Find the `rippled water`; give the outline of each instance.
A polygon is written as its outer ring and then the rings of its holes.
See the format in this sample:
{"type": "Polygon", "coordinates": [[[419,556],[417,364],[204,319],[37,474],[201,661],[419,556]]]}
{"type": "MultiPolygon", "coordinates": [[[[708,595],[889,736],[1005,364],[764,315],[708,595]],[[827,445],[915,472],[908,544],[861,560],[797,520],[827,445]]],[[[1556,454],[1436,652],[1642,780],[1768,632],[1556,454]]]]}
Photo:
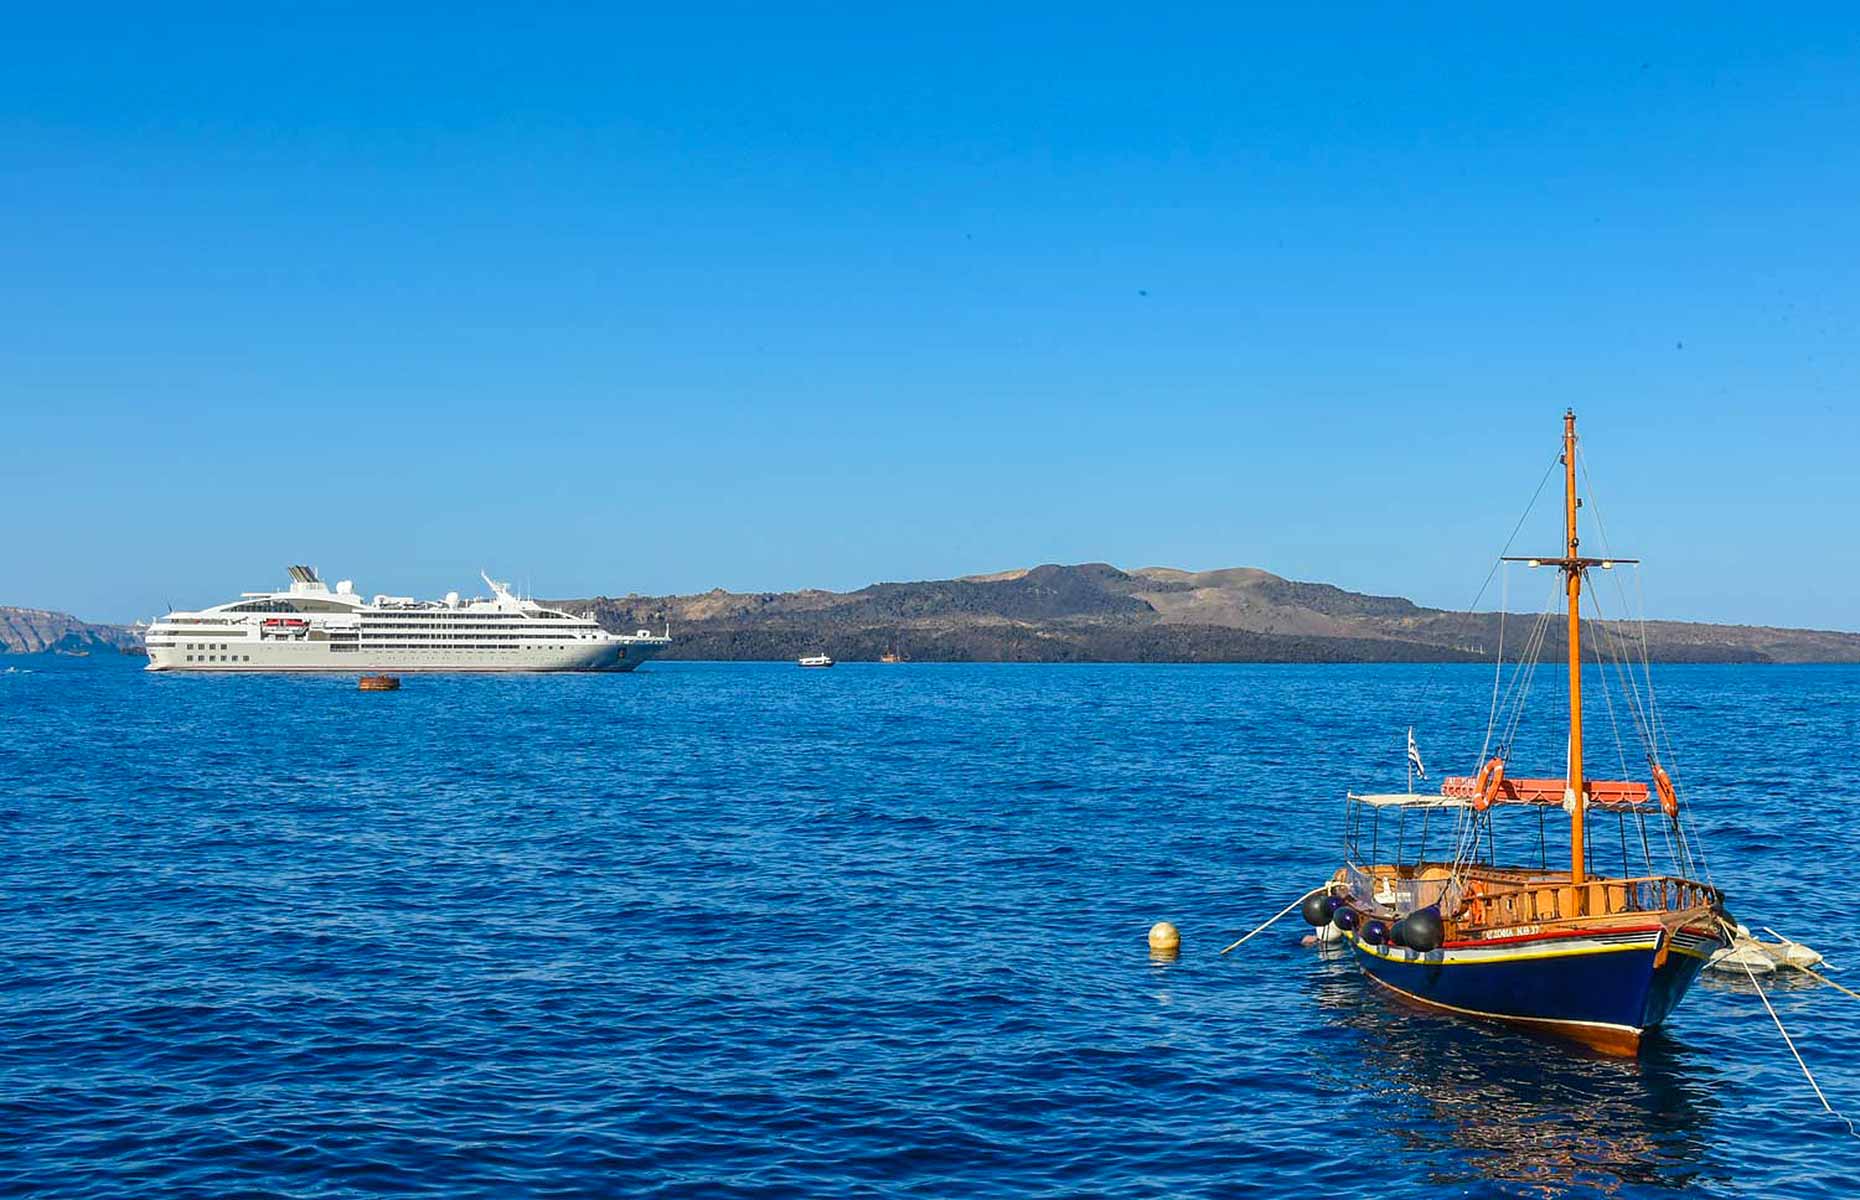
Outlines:
{"type": "MultiPolygon", "coordinates": [[[[1470,766],[1484,727],[1491,673],[1469,667],[1183,667],[654,665],[630,677],[409,678],[401,693],[361,694],[349,678],[149,677],[131,660],[1,659],[0,720],[0,1191],[84,1196],[274,1194],[929,1196],[1475,1195],[1860,1194],[1859,1142],[1819,1108],[1750,988],[1703,982],[1637,1062],[1587,1058],[1547,1042],[1395,1008],[1342,960],[1301,948],[1290,920],[1225,959],[1217,950],[1333,869],[1343,789],[1399,785],[1408,724],[1437,768],[1470,766]],[[1185,933],[1179,960],[1152,962],[1144,932],[1165,917],[1185,933]]],[[[1815,942],[1838,965],[1860,964],[1860,931],[1843,920],[1853,867],[1857,669],[1692,667],[1659,672],[1715,872],[1741,918],[1815,942]]],[[[1860,1114],[1860,1003],[1823,988],[1776,986],[1774,999],[1833,1102],[1860,1114]]],[[[1539,751],[1560,745],[1549,702],[1539,751]]]]}

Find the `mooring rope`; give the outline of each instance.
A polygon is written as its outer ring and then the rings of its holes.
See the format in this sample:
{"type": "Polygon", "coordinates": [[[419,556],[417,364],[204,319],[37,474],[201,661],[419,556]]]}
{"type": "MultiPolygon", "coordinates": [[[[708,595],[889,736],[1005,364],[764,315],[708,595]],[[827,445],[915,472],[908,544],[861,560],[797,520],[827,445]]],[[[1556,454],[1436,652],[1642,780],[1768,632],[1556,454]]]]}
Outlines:
{"type": "MultiPolygon", "coordinates": [[[[1800,946],[1804,949],[1811,949],[1802,943],[1781,934],[1770,927],[1762,926],[1762,931],[1771,935],[1787,946],[1800,946]]],[[[1832,969],[1839,969],[1826,962],[1825,957],[1817,955],[1817,959],[1832,969]]]]}
{"type": "Polygon", "coordinates": [[[1809,967],[1792,963],[1785,963],[1791,968],[1802,972],[1850,996],[1860,1000],[1860,992],[1845,986],[1828,978],[1819,972],[1809,967]]]}
{"type": "MultiPolygon", "coordinates": [[[[1860,999],[1860,992],[1839,983],[1808,966],[1790,961],[1785,957],[1782,963],[1788,967],[1802,972],[1853,998],[1860,999]]],[[[1801,946],[1802,944],[1794,941],[1766,926],[1762,929],[1789,946],[1801,946]]]]}
{"type": "Polygon", "coordinates": [[[1299,906],[1310,896],[1328,890],[1330,885],[1326,883],[1301,895],[1265,922],[1224,949],[1219,954],[1224,955],[1237,948],[1257,934],[1273,924],[1299,906]]]}
{"type": "MultiPolygon", "coordinates": [[[[1860,1137],[1860,1132],[1851,1120],[1832,1107],[1783,1024],[1778,1014],[1748,963],[1739,958],[1739,963],[1744,969],[1748,978],[1812,1089],[1826,1111],[1845,1123],[1851,1136],[1860,1137]]],[[[1735,929],[1720,919],[1721,928],[1730,940],[1730,945],[1735,946],[1738,934],[1735,929]]]]}

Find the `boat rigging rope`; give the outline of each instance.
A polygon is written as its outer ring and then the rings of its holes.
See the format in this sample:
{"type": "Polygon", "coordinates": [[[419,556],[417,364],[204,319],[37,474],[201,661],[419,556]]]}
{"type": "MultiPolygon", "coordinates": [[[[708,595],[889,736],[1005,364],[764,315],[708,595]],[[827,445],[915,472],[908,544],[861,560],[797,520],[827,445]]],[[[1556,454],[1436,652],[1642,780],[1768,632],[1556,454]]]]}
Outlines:
{"type": "Polygon", "coordinates": [[[1298,907],[1310,896],[1329,890],[1329,882],[1302,894],[1268,920],[1219,952],[1223,956],[1235,949],[1298,907]]]}
{"type": "MultiPolygon", "coordinates": [[[[1530,500],[1518,519],[1466,612],[1470,617],[1476,610],[1492,581],[1506,565],[1505,558],[1541,496],[1547,484],[1562,460],[1560,449],[1547,465],[1530,500]]],[[[1489,711],[1488,726],[1476,770],[1486,762],[1500,707],[1499,685],[1503,672],[1504,633],[1508,608],[1508,592],[1509,574],[1507,570],[1501,582],[1501,596],[1498,651],[1496,655],[1492,705],[1489,711]]],[[[1461,839],[1460,822],[1456,821],[1455,840],[1457,845],[1461,839]]],[[[1456,870],[1459,857],[1456,853],[1456,870]]]]}
{"type": "Polygon", "coordinates": [[[1612,700],[1612,692],[1605,663],[1602,656],[1604,639],[1602,631],[1604,627],[1599,604],[1591,591],[1588,597],[1595,614],[1589,623],[1597,635],[1590,639],[1592,653],[1601,683],[1601,690],[1615,743],[1623,780],[1629,776],[1625,753],[1625,744],[1621,736],[1612,700]]]}
{"type": "Polygon", "coordinates": [[[1504,562],[1504,557],[1509,551],[1523,525],[1530,515],[1555,469],[1561,462],[1561,449],[1548,465],[1530,501],[1516,523],[1472,603],[1465,610],[1469,615],[1476,609],[1486,590],[1504,562]]]}
{"type": "MultiPolygon", "coordinates": [[[[1707,884],[1715,885],[1703,839],[1697,835],[1697,825],[1689,805],[1682,803],[1679,816],[1673,822],[1679,832],[1682,848],[1686,850],[1689,856],[1695,848],[1699,863],[1703,868],[1707,884]]],[[[1672,761],[1675,773],[1683,775],[1677,752],[1666,729],[1661,725],[1659,733],[1666,746],[1668,758],[1672,761]]]]}
{"type": "MultiPolygon", "coordinates": [[[[1775,1009],[1748,963],[1740,961],[1746,974],[1814,1092],[1826,1111],[1841,1120],[1847,1127],[1851,1136],[1860,1137],[1860,1130],[1856,1129],[1853,1121],[1832,1107],[1783,1024],[1775,1009]]],[[[1736,930],[1720,918],[1720,927],[1734,945],[1737,935],[1736,930]]]]}
{"type": "MultiPolygon", "coordinates": [[[[1651,662],[1644,594],[1644,579],[1638,563],[1633,563],[1637,603],[1631,607],[1639,626],[1640,678],[1646,682],[1645,710],[1643,716],[1638,683],[1630,686],[1630,703],[1651,764],[1658,765],[1663,747],[1673,767],[1673,774],[1684,776],[1672,739],[1659,718],[1651,676],[1651,662]]],[[[1707,883],[1715,887],[1708,856],[1695,828],[1689,833],[1690,806],[1683,805],[1680,814],[1670,819],[1662,829],[1669,837],[1669,850],[1686,874],[1694,873],[1693,855],[1696,848],[1697,867],[1702,869],[1707,883]],[[1675,833],[1677,837],[1677,850],[1670,844],[1675,833]]],[[[1606,559],[1614,557],[1585,452],[1579,446],[1576,457],[1606,559]]],[[[1614,633],[1618,672],[1631,682],[1634,677],[1629,662],[1629,639],[1625,632],[1617,629],[1614,633]]],[[[1624,585],[1617,574],[1614,583],[1624,614],[1630,610],[1624,585]]]]}
{"type": "Polygon", "coordinates": [[[1509,601],[1509,566],[1500,559],[1501,564],[1507,568],[1502,575],[1497,652],[1495,656],[1492,695],[1485,738],[1478,760],[1480,767],[1487,761],[1492,735],[1497,719],[1499,692],[1503,671],[1506,621],[1509,601]]]}
{"type": "MultiPolygon", "coordinates": [[[[1505,728],[1496,752],[1501,760],[1509,757],[1512,744],[1522,720],[1531,685],[1554,614],[1557,588],[1552,580],[1553,585],[1512,674],[1511,680],[1490,714],[1486,749],[1481,751],[1481,769],[1490,746],[1491,726],[1495,724],[1499,710],[1506,711],[1505,728]]],[[[1490,833],[1489,816],[1480,813],[1469,805],[1460,809],[1455,828],[1455,852],[1449,871],[1449,880],[1458,880],[1465,865],[1477,861],[1481,832],[1485,832],[1490,850],[1490,833]]]]}
{"type": "Polygon", "coordinates": [[[1499,757],[1507,757],[1519,723],[1553,614],[1556,590],[1553,586],[1544,610],[1538,613],[1502,695],[1495,706],[1491,719],[1496,725],[1499,711],[1505,712],[1503,729],[1496,752],[1499,757]]]}
{"type": "MultiPolygon", "coordinates": [[[[1597,664],[1602,680],[1605,700],[1609,700],[1611,725],[1615,724],[1607,666],[1602,662],[1600,650],[1607,649],[1645,756],[1651,765],[1658,765],[1659,757],[1650,722],[1643,712],[1626,637],[1619,628],[1612,628],[1602,619],[1600,600],[1592,590],[1589,597],[1595,614],[1591,622],[1596,630],[1597,664]]],[[[1661,828],[1669,860],[1682,874],[1692,874],[1692,865],[1684,834],[1675,818],[1664,818],[1661,828]],[[1680,831],[1677,844],[1674,837],[1675,830],[1680,831]]],[[[1616,724],[1614,730],[1624,778],[1629,774],[1625,758],[1625,744],[1616,724]]],[[[1648,703],[1652,702],[1650,670],[1642,663],[1648,689],[1648,703]]],[[[1653,869],[1649,858],[1649,873],[1653,869]]]]}
{"type": "MultiPolygon", "coordinates": [[[[1614,557],[1594,483],[1587,464],[1586,454],[1579,447],[1577,458],[1603,550],[1604,560],[1614,557]]],[[[1613,582],[1624,615],[1632,611],[1637,613],[1641,634],[1643,676],[1646,680],[1649,692],[1648,703],[1651,704],[1651,679],[1646,648],[1646,622],[1643,596],[1641,605],[1635,609],[1628,604],[1625,587],[1619,575],[1615,575],[1613,582]]],[[[1616,643],[1614,649],[1619,669],[1629,661],[1624,653],[1626,636],[1620,629],[1611,630],[1616,643]]],[[[1650,722],[1640,730],[1650,749],[1654,749],[1653,731],[1650,722]]],[[[1637,716],[1640,702],[1638,683],[1631,688],[1637,716]]],[[[1592,589],[1591,597],[1595,602],[1598,626],[1600,622],[1600,598],[1593,593],[1600,589],[1592,589]]],[[[1635,567],[1635,576],[1638,591],[1642,579],[1636,562],[1635,567]]],[[[1625,671],[1623,676],[1632,682],[1632,671],[1625,671]]]]}
{"type": "Polygon", "coordinates": [[[1528,698],[1557,607],[1556,598],[1560,589],[1554,579],[1545,607],[1539,615],[1531,636],[1513,672],[1512,680],[1500,705],[1508,710],[1504,731],[1499,743],[1498,756],[1507,759],[1525,714],[1528,698]]]}
{"type": "MultiPolygon", "coordinates": [[[[1647,727],[1640,713],[1638,691],[1622,651],[1620,632],[1610,628],[1602,614],[1599,599],[1592,589],[1587,595],[1593,614],[1589,622],[1596,635],[1591,639],[1593,655],[1616,747],[1623,780],[1630,777],[1625,752],[1625,741],[1620,731],[1615,708],[1612,702],[1613,686],[1610,682],[1608,668],[1612,665],[1615,669],[1628,711],[1650,761],[1656,761],[1647,727]],[[1603,658],[1603,649],[1609,650],[1609,660],[1603,658]]],[[[1682,873],[1687,873],[1689,864],[1675,844],[1668,821],[1661,826],[1669,861],[1682,873]]],[[[1654,874],[1655,870],[1646,836],[1644,813],[1637,809],[1636,814],[1639,823],[1647,874],[1654,874]]]]}
{"type": "MultiPolygon", "coordinates": [[[[1646,713],[1642,723],[1640,687],[1633,688],[1635,724],[1642,724],[1642,734],[1648,748],[1648,759],[1657,765],[1663,749],[1672,765],[1672,774],[1683,777],[1679,753],[1660,717],[1654,698],[1654,661],[1646,632],[1646,589],[1639,564],[1628,564],[1634,567],[1635,603],[1631,608],[1641,628],[1641,676],[1646,682],[1646,713]]],[[[1680,814],[1668,823],[1678,835],[1678,853],[1676,859],[1687,874],[1693,873],[1693,853],[1698,854],[1698,866],[1705,871],[1707,885],[1718,886],[1711,876],[1711,859],[1691,817],[1691,806],[1685,806],[1682,795],[1680,814]]],[[[1601,500],[1596,499],[1596,483],[1588,471],[1588,456],[1577,446],[1575,460],[1583,476],[1583,486],[1588,492],[1588,505],[1594,512],[1603,558],[1613,558],[1613,549],[1609,545],[1609,529],[1601,517],[1601,500]]],[[[1628,636],[1620,631],[1614,631],[1620,652],[1620,669],[1628,665],[1628,636]]],[[[1628,586],[1616,575],[1613,587],[1622,604],[1622,612],[1628,612],[1628,586]]]]}

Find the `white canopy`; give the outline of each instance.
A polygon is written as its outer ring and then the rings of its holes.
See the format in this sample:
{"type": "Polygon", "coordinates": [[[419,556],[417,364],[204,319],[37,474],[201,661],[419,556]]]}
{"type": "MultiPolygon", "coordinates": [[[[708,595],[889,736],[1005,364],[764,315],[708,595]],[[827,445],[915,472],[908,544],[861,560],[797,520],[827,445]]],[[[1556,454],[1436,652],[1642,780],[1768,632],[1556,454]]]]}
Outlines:
{"type": "Polygon", "coordinates": [[[1468,798],[1448,797],[1437,794],[1398,793],[1386,794],[1364,794],[1348,793],[1349,799],[1376,807],[1465,808],[1470,802],[1468,798]]]}

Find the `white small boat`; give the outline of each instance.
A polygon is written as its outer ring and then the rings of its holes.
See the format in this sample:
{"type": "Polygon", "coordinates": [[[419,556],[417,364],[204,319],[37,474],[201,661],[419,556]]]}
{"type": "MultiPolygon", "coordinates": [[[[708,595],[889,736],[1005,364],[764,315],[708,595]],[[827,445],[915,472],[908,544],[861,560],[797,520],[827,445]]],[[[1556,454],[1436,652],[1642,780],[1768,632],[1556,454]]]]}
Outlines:
{"type": "Polygon", "coordinates": [[[804,668],[829,668],[835,665],[833,659],[825,654],[815,654],[802,657],[798,659],[798,665],[804,668]]]}
{"type": "Polygon", "coordinates": [[[1776,942],[1766,942],[1754,936],[1746,926],[1738,925],[1735,929],[1736,937],[1734,943],[1712,955],[1706,963],[1706,968],[1740,977],[1747,970],[1754,975],[1767,975],[1785,967],[1811,971],[1824,962],[1823,956],[1809,947],[1785,938],[1766,927],[1764,931],[1777,938],[1776,942]]]}
{"type": "Polygon", "coordinates": [[[1706,962],[1706,969],[1742,976],[1747,972],[1756,975],[1770,975],[1777,970],[1776,960],[1754,939],[1748,940],[1740,939],[1737,943],[1714,952],[1706,962]]]}

